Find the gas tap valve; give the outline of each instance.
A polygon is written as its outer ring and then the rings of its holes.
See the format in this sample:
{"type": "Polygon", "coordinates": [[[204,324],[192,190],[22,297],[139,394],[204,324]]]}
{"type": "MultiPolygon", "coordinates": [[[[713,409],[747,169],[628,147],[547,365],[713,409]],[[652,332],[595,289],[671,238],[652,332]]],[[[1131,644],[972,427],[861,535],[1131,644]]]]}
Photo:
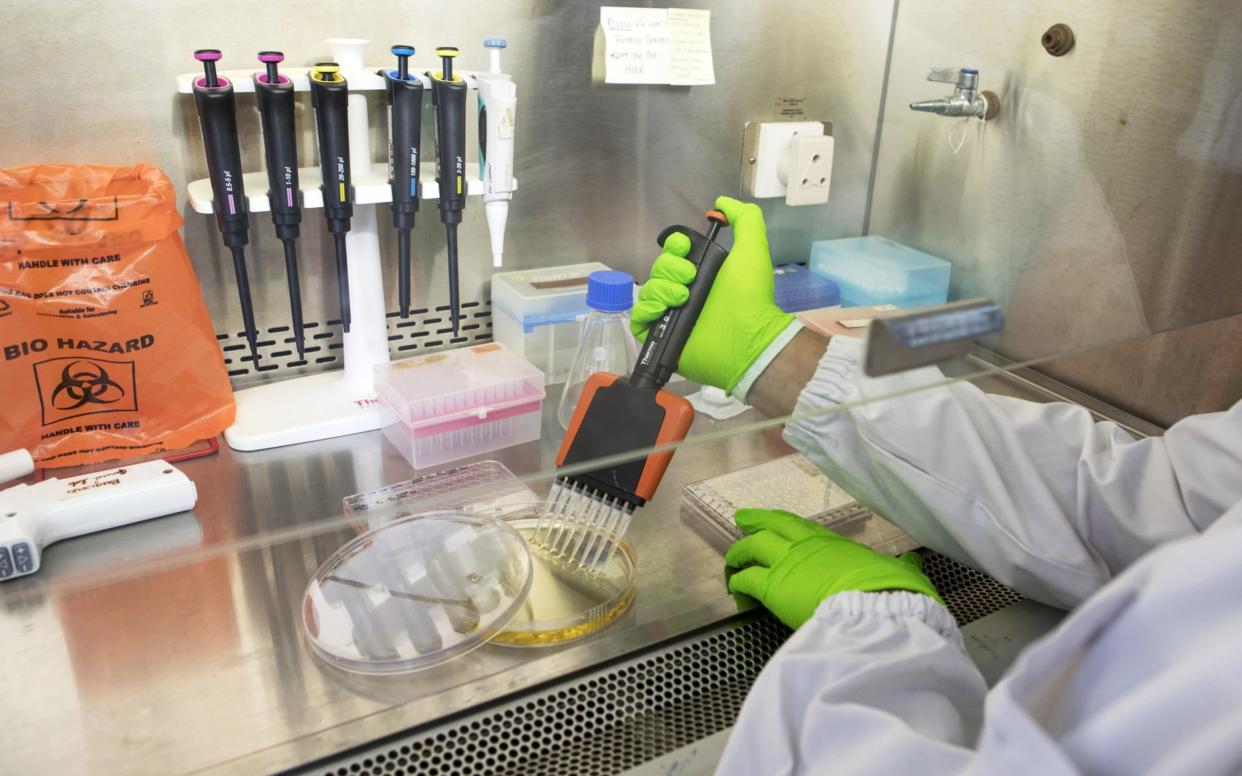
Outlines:
{"type": "Polygon", "coordinates": [[[978,91],[979,70],[971,68],[933,68],[929,73],[927,81],[954,84],[954,91],[952,95],[937,99],[914,102],[910,104],[911,110],[934,113],[949,117],[974,117],[986,120],[994,118],[999,112],[999,97],[992,91],[978,91]]]}

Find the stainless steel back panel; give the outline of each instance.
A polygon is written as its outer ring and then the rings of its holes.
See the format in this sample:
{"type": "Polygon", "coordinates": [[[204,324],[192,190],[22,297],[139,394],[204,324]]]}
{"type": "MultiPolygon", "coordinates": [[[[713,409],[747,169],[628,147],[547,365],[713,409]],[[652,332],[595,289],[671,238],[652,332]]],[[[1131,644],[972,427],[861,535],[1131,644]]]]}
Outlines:
{"type": "MultiPolygon", "coordinates": [[[[861,233],[892,9],[892,0],[800,0],[762,5],[686,1],[683,6],[711,9],[717,85],[696,87],[620,86],[592,83],[591,66],[601,3],[571,0],[357,3],[323,6],[219,0],[208,14],[188,3],[113,3],[7,4],[5,27],[10,40],[23,42],[0,51],[0,68],[11,76],[0,106],[0,135],[5,142],[4,166],[49,161],[130,164],[143,159],[166,171],[182,195],[185,239],[218,332],[235,334],[242,328],[232,268],[212,218],[194,213],[184,203],[184,183],[207,175],[193,98],[175,93],[173,76],[197,69],[191,51],[207,45],[223,50],[222,68],[257,67],[257,50],[282,48],[291,67],[326,59],[325,37],[344,36],[370,38],[369,62],[386,63],[392,42],[412,43],[419,50],[411,66],[429,68],[434,45],[454,44],[463,50],[459,67],[485,67],[484,38],[501,35],[510,42],[501,59],[519,87],[515,173],[519,180],[506,233],[506,270],[596,260],[642,277],[658,252],[654,238],[665,225],[693,221],[721,194],[738,194],[742,124],[792,111],[833,121],[837,153],[831,202],[823,207],[769,208],[773,248],[783,260],[804,259],[811,238],[861,233]],[[76,41],[75,65],[107,76],[99,88],[66,89],[65,40],[76,41]]],[[[333,250],[320,211],[305,211],[300,244],[306,321],[319,323],[316,334],[338,330],[326,323],[337,317],[333,250]]],[[[282,252],[265,213],[252,218],[251,275],[259,327],[265,331],[290,324],[282,252]]],[[[419,212],[413,243],[415,307],[433,308],[447,301],[444,232],[433,202],[419,212]]],[[[461,231],[461,299],[486,304],[492,267],[480,202],[470,199],[461,231]]],[[[263,162],[254,100],[238,96],[243,158],[248,169],[261,170],[263,162]]],[[[298,95],[301,163],[316,164],[308,96],[298,95]]],[[[388,270],[395,265],[395,237],[385,228],[381,246],[388,270]]],[[[384,127],[381,95],[368,96],[373,127],[384,127]]],[[[395,271],[386,273],[387,310],[395,309],[395,271]]],[[[387,140],[377,128],[371,143],[380,157],[387,140]]],[[[431,144],[429,99],[423,145],[431,144]]],[[[380,227],[390,225],[386,206],[380,206],[380,227]]],[[[290,362],[273,358],[279,377],[290,362]]]]}
{"type": "MultiPolygon", "coordinates": [[[[1242,113],[1237,96],[1242,77],[1242,5],[1224,0],[1188,4],[1166,0],[1048,0],[1002,4],[954,0],[940,3],[902,2],[898,11],[869,230],[953,261],[953,298],[989,297],[1007,311],[1006,332],[989,344],[1010,358],[1023,359],[1233,315],[1242,310],[1242,223],[1236,207],[1242,196],[1242,113]],[[924,80],[930,66],[978,67],[981,87],[1001,94],[1001,113],[987,124],[912,112],[907,104],[944,91],[924,80]],[[1040,36],[1055,21],[1071,25],[1078,43],[1066,57],[1051,57],[1040,45],[1040,36]]],[[[1242,357],[1242,319],[1225,322],[1049,365],[1052,374],[1141,414],[1166,423],[1187,412],[1225,406],[1242,393],[1235,366],[1242,357]]]]}

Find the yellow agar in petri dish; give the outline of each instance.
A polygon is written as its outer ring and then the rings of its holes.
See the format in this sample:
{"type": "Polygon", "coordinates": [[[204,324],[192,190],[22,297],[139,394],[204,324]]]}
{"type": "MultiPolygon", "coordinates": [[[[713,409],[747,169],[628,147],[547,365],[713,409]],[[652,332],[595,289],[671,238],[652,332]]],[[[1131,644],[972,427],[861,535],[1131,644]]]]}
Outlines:
{"type": "Polygon", "coordinates": [[[590,567],[546,550],[530,541],[538,521],[537,515],[527,514],[504,518],[529,542],[533,571],[533,577],[529,595],[512,619],[492,639],[493,643],[511,646],[546,646],[563,644],[596,633],[620,617],[633,602],[636,588],[635,561],[632,549],[623,539],[608,563],[590,567]]]}

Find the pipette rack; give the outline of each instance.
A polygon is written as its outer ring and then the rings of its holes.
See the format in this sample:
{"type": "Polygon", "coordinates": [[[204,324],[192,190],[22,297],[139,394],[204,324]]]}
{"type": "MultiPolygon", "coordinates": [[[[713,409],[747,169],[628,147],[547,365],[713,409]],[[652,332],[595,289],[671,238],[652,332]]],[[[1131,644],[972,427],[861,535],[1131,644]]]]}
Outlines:
{"type": "MultiPolygon", "coordinates": [[[[381,423],[380,406],[374,391],[374,366],[389,361],[379,237],[379,220],[376,205],[392,201],[385,163],[374,163],[370,138],[370,117],[364,92],[385,89],[384,79],[376,73],[393,65],[364,65],[369,40],[333,38],[326,41],[349,86],[349,136],[355,211],[347,241],[350,302],[353,312],[350,331],[343,335],[344,368],[261,385],[235,392],[237,411],[235,422],[224,434],[231,448],[248,452],[379,429],[381,423]]],[[[251,213],[268,212],[267,181],[265,170],[243,174],[251,213]]],[[[298,169],[304,209],[322,208],[321,173],[318,167],[298,169]]],[[[188,183],[187,192],[191,207],[200,214],[213,213],[212,189],[208,178],[188,183]]],[[[420,164],[420,198],[431,200],[439,198],[433,161],[420,164]]],[[[253,69],[219,71],[231,82],[236,93],[253,93],[253,69]]],[[[281,68],[297,91],[309,91],[308,68],[281,68]]],[[[198,72],[177,75],[177,91],[189,95],[198,72]]],[[[430,90],[430,80],[423,71],[439,69],[411,64],[410,72],[430,90]]],[[[483,194],[482,179],[467,178],[467,195],[474,196],[483,194]]],[[[478,88],[474,70],[455,70],[472,90],[478,88]]],[[[307,228],[319,228],[305,218],[307,228]]]]}

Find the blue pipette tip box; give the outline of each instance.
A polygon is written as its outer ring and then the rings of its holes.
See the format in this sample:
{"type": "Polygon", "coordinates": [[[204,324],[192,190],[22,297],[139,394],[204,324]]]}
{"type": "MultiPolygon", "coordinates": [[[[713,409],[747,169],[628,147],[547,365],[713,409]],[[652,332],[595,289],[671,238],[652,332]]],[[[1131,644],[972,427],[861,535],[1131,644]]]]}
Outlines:
{"type": "Polygon", "coordinates": [[[951,267],[946,261],[883,237],[870,236],[817,241],[812,244],[810,267],[813,272],[833,281],[839,286],[842,306],[848,307],[890,304],[903,308],[910,308],[940,305],[947,301],[951,267]]]}
{"type": "Polygon", "coordinates": [[[786,264],[775,267],[775,302],[784,312],[793,313],[809,310],[840,306],[840,290],[835,282],[812,272],[805,266],[798,264],[786,264]]]}

